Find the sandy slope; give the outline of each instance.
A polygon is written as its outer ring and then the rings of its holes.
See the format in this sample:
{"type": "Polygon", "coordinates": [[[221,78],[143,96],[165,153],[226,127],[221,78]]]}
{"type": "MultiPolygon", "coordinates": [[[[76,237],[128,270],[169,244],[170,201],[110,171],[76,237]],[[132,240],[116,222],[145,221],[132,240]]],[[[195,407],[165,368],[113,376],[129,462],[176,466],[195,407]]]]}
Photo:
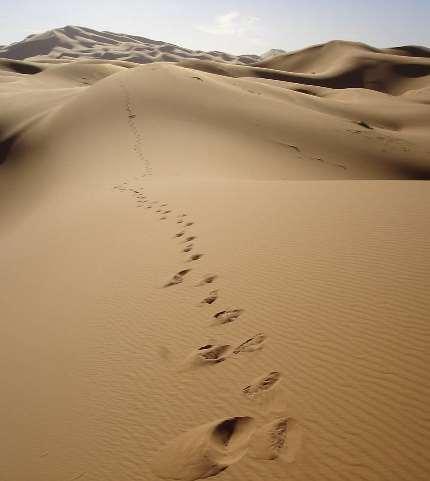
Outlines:
{"type": "Polygon", "coordinates": [[[0,479],[13,481],[75,479],[103,481],[178,479],[188,481],[214,476],[221,480],[426,480],[430,471],[429,343],[430,192],[424,180],[430,176],[428,59],[406,51],[363,52],[363,45],[329,44],[318,61],[312,50],[274,58],[252,68],[214,62],[159,63],[136,67],[132,63],[85,61],[60,64],[10,60],[0,61],[1,202],[0,215],[3,332],[1,345],[2,425],[0,479]]]}

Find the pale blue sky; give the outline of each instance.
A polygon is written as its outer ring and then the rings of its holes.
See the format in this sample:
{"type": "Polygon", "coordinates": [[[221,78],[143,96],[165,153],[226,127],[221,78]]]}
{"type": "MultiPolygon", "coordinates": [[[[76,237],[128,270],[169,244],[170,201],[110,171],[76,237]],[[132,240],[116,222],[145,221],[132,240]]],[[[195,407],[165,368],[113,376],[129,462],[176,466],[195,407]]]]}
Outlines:
{"type": "Polygon", "coordinates": [[[193,49],[210,50],[216,49],[234,53],[262,53],[271,48],[293,50],[334,39],[361,41],[377,47],[386,47],[410,44],[430,46],[430,0],[297,0],[219,0],[215,1],[201,0],[69,0],[0,0],[0,45],[20,40],[29,34],[67,25],[77,25],[102,30],[139,35],[176,44],[193,49]]]}

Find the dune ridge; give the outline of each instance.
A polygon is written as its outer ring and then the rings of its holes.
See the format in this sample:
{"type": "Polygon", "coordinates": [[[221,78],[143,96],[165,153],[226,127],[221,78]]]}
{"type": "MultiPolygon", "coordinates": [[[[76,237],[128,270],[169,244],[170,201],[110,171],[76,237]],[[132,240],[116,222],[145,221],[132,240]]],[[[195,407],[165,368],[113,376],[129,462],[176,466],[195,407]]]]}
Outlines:
{"type": "Polygon", "coordinates": [[[184,58],[202,59],[224,61],[245,64],[253,63],[260,58],[256,55],[241,55],[237,56],[217,51],[209,52],[195,51],[164,42],[133,35],[118,34],[105,31],[101,32],[85,27],[67,26],[39,34],[31,35],[22,41],[0,48],[0,57],[23,60],[24,59],[47,62],[58,61],[65,62],[85,58],[92,59],[128,61],[143,64],[158,61],[165,61],[174,62],[184,58]]]}

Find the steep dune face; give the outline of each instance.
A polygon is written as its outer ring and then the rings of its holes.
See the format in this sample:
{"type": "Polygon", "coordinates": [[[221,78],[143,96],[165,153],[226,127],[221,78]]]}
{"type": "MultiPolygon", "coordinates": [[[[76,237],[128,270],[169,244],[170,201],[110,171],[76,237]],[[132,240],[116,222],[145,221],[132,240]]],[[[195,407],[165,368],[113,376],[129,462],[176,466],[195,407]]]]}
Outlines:
{"type": "MultiPolygon", "coordinates": [[[[143,39],[73,27],[56,33],[54,47],[40,49],[53,35],[30,37],[22,54],[41,55],[32,59],[0,59],[0,240],[2,331],[1,341],[2,423],[0,480],[23,481],[69,480],[122,481],[198,480],[203,479],[266,481],[384,481],[427,480],[430,469],[429,341],[430,191],[424,179],[430,179],[430,90],[426,50],[411,46],[383,52],[360,44],[334,43],[267,59],[255,66],[207,60],[137,64],[123,59],[109,60],[116,50],[129,51],[129,43],[143,39]],[[104,44],[106,58],[89,58],[104,44]]],[[[156,55],[177,56],[176,46],[147,40],[156,55]]]]}

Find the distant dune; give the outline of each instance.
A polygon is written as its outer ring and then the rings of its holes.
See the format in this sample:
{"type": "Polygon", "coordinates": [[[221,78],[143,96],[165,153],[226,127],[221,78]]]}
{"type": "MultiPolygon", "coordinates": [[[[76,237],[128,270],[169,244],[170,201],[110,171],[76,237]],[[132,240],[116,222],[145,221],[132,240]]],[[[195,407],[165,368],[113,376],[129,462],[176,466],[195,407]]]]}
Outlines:
{"type": "Polygon", "coordinates": [[[430,471],[430,349],[430,242],[429,189],[430,169],[430,56],[428,48],[416,46],[378,49],[359,43],[335,41],[290,53],[275,49],[262,56],[193,51],[160,41],[78,27],[64,27],[0,48],[0,240],[2,330],[0,374],[2,381],[1,481],[51,480],[136,481],[218,479],[224,481],[426,481],[430,471]]]}
{"type": "Polygon", "coordinates": [[[81,59],[121,60],[144,64],[156,61],[174,62],[184,58],[191,59],[226,61],[242,64],[250,64],[261,59],[256,55],[245,55],[235,56],[220,52],[212,52],[194,51],[168,43],[137,36],[120,34],[105,31],[101,32],[87,28],[74,26],[68,26],[56,29],[41,34],[31,35],[24,40],[5,47],[0,47],[0,57],[24,60],[47,61],[59,60],[63,62],[81,59]]]}

